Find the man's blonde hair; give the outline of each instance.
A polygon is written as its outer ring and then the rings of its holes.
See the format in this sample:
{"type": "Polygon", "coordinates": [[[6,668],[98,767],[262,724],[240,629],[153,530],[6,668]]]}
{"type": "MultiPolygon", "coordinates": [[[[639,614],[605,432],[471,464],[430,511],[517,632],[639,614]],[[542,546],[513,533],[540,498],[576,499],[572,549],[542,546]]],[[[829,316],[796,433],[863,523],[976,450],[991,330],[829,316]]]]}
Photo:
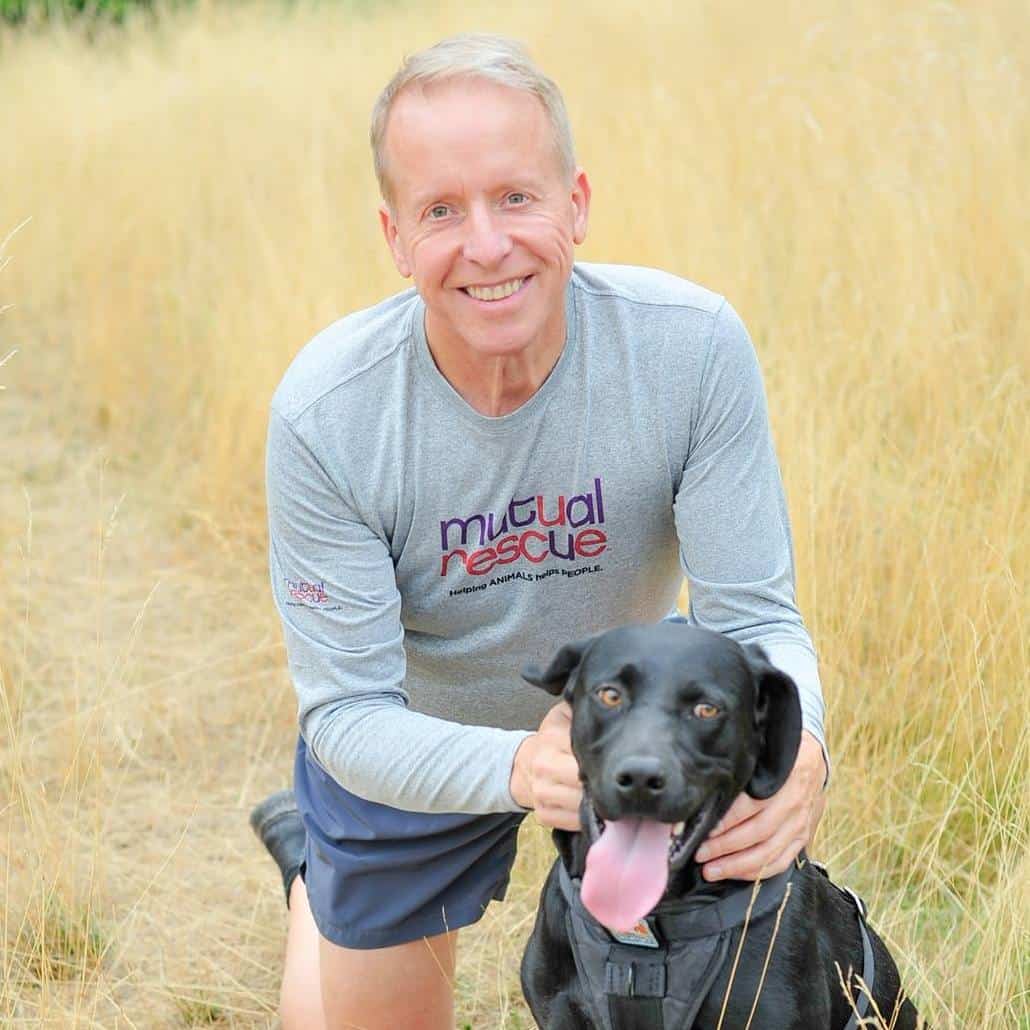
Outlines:
{"type": "Polygon", "coordinates": [[[402,65],[378,97],[372,111],[370,134],[375,172],[383,200],[393,209],[394,197],[385,157],[384,142],[389,114],[395,99],[406,88],[462,78],[482,79],[535,95],[543,106],[551,126],[561,174],[571,183],[576,168],[571,129],[563,98],[556,84],[537,67],[523,44],[511,38],[481,33],[471,33],[449,37],[427,49],[406,57],[402,65]]]}

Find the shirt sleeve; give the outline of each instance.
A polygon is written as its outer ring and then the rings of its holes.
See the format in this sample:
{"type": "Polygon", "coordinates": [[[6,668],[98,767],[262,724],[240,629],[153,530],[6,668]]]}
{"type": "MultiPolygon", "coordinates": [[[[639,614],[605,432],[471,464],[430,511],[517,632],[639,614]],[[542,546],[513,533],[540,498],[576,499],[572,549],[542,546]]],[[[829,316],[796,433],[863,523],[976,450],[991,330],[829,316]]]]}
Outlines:
{"type": "Polygon", "coordinates": [[[730,304],[724,301],[716,316],[701,379],[698,404],[690,428],[688,451],[674,502],[681,566],[689,584],[690,605],[686,622],[720,632],[742,643],[761,643],[773,664],[793,678],[799,689],[803,724],[819,741],[829,771],[824,729],[824,706],[815,651],[795,601],[793,545],[781,478],[771,437],[765,394],[755,351],[744,324],[730,304]]]}
{"type": "Polygon", "coordinates": [[[270,417],[266,456],[270,572],[274,599],[281,617],[291,677],[297,694],[300,730],[315,760],[344,788],[365,799],[414,812],[482,813],[523,810],[511,797],[509,783],[515,751],[530,733],[464,725],[410,711],[404,686],[405,664],[400,598],[388,543],[360,519],[345,484],[333,479],[295,429],[273,407],[270,417]]]}

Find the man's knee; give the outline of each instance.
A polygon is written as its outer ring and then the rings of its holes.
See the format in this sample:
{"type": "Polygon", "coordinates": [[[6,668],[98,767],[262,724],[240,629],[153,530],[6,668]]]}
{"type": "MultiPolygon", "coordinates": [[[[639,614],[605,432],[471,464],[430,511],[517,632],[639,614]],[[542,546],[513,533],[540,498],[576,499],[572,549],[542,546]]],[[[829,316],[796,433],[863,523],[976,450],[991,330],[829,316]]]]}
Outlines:
{"type": "Polygon", "coordinates": [[[364,950],[344,949],[320,937],[311,912],[304,882],[298,878],[291,889],[287,943],[279,1011],[284,1030],[329,1030],[357,1026],[373,1030],[402,1026],[409,1030],[450,1030],[453,1025],[453,989],[458,935],[456,931],[388,948],[364,950]],[[397,991],[397,984],[405,984],[406,991],[397,991]]]}
{"type": "Polygon", "coordinates": [[[395,1030],[398,1026],[411,1030],[452,1030],[454,1015],[453,987],[458,933],[453,932],[381,949],[355,950],[342,948],[324,939],[320,940],[321,995],[327,1029],[358,1026],[371,1030],[395,1030]]]}
{"type": "Polygon", "coordinates": [[[287,957],[280,994],[279,1013],[283,1030],[325,1030],[326,1023],[322,1000],[319,969],[316,952],[314,961],[306,965],[298,961],[298,956],[287,957]]]}
{"type": "Polygon", "coordinates": [[[317,988],[312,996],[304,996],[301,992],[293,991],[288,992],[285,981],[280,997],[279,1014],[282,1030],[324,1030],[326,1025],[320,995],[317,988]]]}

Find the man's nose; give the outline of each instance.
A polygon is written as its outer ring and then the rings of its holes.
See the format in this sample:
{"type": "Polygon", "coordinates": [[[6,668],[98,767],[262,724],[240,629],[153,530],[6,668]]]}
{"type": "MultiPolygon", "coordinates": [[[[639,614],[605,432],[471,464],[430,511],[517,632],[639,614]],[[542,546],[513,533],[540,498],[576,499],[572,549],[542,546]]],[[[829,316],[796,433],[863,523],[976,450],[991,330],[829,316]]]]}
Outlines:
{"type": "Polygon", "coordinates": [[[504,226],[502,216],[490,211],[487,206],[474,205],[470,210],[465,222],[464,257],[468,260],[482,266],[497,266],[510,253],[513,243],[504,226]]]}

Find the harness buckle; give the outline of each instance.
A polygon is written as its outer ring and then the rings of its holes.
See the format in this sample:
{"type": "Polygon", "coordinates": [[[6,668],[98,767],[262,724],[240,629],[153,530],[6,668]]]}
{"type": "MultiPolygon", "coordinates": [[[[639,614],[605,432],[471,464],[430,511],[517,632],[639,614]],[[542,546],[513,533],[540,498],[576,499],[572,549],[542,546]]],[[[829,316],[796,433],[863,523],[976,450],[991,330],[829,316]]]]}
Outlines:
{"type": "Polygon", "coordinates": [[[605,969],[605,993],[610,996],[634,998],[663,998],[666,993],[667,982],[666,971],[666,951],[663,947],[655,951],[650,949],[644,950],[630,946],[614,944],[610,947],[605,969]]]}
{"type": "Polygon", "coordinates": [[[847,886],[842,886],[838,888],[849,896],[857,908],[863,919],[867,919],[867,907],[863,899],[851,888],[847,886]]]}

